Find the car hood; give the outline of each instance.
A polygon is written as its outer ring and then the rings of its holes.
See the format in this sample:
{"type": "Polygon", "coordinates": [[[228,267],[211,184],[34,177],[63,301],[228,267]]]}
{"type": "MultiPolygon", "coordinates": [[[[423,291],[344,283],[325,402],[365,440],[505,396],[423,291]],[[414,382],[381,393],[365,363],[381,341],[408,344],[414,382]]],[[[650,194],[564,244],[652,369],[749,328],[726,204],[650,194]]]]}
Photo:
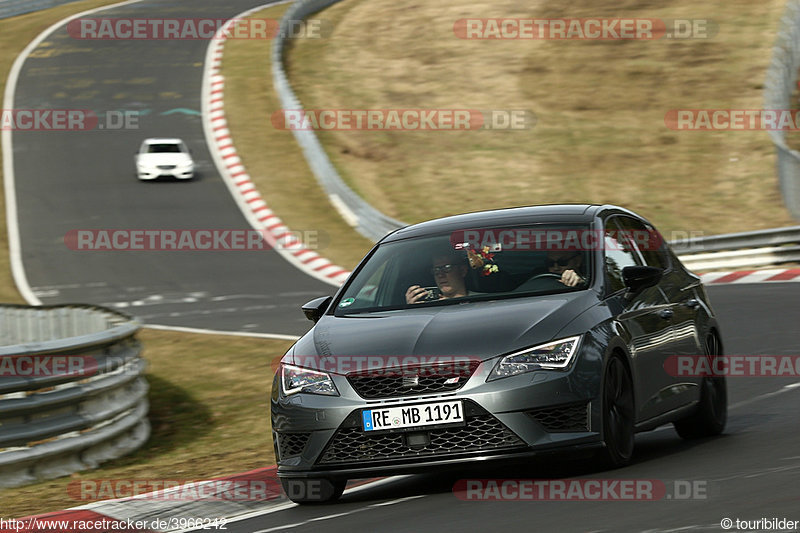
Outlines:
{"type": "Polygon", "coordinates": [[[179,165],[193,162],[192,160],[187,154],[181,153],[151,153],[146,154],[141,154],[137,156],[137,161],[139,164],[156,166],[159,165],[179,165]]]}
{"type": "Polygon", "coordinates": [[[397,362],[397,357],[412,356],[421,358],[430,356],[447,357],[457,356],[483,360],[552,340],[564,327],[585,310],[598,302],[596,294],[591,291],[582,291],[573,293],[427,307],[340,317],[324,315],[313,329],[298,341],[283,359],[285,363],[308,367],[323,362],[318,368],[332,368],[323,361],[329,358],[363,357],[378,356],[370,359],[387,362],[387,367],[397,362]]]}

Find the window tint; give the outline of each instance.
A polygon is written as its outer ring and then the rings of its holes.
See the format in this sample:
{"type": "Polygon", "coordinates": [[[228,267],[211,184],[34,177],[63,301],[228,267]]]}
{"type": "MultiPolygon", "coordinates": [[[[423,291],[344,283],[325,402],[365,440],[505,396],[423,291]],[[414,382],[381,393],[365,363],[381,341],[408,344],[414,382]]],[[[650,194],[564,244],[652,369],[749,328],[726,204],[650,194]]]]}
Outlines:
{"type": "Polygon", "coordinates": [[[182,148],[177,144],[150,144],[148,147],[148,153],[180,153],[182,148]]]}
{"type": "Polygon", "coordinates": [[[469,228],[436,235],[402,240],[381,244],[372,254],[335,304],[337,315],[453,303],[584,290],[591,286],[591,250],[597,246],[592,239],[596,235],[583,224],[539,224],[519,227],[469,228]],[[585,281],[575,286],[567,286],[559,280],[565,267],[575,270],[585,281]],[[418,288],[425,290],[424,298],[418,288]]]}
{"type": "Polygon", "coordinates": [[[624,288],[624,283],[622,275],[622,269],[627,266],[633,266],[638,264],[636,258],[636,251],[631,247],[632,241],[624,236],[613,217],[607,221],[604,233],[604,242],[605,268],[607,281],[611,292],[615,292],[624,288]]]}
{"type": "Polygon", "coordinates": [[[620,226],[634,242],[635,246],[639,251],[646,265],[666,269],[669,267],[669,261],[667,255],[663,238],[655,229],[648,225],[643,224],[641,221],[625,216],[621,216],[615,218],[620,226]]]}

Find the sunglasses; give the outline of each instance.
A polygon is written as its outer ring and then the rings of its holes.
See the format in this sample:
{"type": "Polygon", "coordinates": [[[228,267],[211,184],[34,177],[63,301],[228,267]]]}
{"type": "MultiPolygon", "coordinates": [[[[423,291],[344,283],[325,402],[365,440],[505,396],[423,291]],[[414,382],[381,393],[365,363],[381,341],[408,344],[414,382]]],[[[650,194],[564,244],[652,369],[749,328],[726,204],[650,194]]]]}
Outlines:
{"type": "Polygon", "coordinates": [[[578,257],[576,254],[567,258],[553,259],[555,260],[547,259],[547,265],[549,269],[557,265],[562,267],[567,266],[574,259],[578,257]]]}
{"type": "Polygon", "coordinates": [[[435,276],[441,274],[445,275],[450,273],[454,270],[455,266],[450,264],[445,264],[447,265],[435,266],[430,270],[435,276]]]}

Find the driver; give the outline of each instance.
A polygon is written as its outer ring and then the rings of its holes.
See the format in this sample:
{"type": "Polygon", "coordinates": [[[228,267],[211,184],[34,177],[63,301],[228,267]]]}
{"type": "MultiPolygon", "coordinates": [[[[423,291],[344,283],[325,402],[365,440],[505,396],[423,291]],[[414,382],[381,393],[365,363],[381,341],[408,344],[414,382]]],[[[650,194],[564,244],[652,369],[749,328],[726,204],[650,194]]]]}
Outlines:
{"type": "MultiPolygon", "coordinates": [[[[431,270],[438,287],[441,292],[441,299],[455,298],[467,296],[469,292],[466,287],[465,279],[468,269],[464,259],[457,254],[438,254],[433,257],[431,270]]],[[[419,303],[426,300],[428,290],[418,285],[412,285],[407,290],[405,295],[407,304],[419,303]]]]}
{"type": "Polygon", "coordinates": [[[587,284],[587,280],[580,275],[583,259],[583,255],[577,251],[566,251],[556,250],[547,252],[546,264],[549,273],[561,276],[560,282],[569,287],[574,287],[587,284]]]}

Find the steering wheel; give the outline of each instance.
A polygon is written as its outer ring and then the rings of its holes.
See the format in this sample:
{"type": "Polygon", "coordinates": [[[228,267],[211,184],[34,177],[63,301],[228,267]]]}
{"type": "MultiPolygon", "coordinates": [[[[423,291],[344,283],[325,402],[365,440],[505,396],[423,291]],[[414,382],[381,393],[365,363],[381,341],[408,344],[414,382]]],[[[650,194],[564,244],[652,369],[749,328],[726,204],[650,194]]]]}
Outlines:
{"type": "Polygon", "coordinates": [[[563,288],[566,286],[561,281],[561,274],[547,273],[543,273],[531,277],[516,289],[516,291],[525,292],[531,290],[546,290],[558,288],[563,288]]]}
{"type": "Polygon", "coordinates": [[[552,278],[557,280],[560,282],[562,276],[561,274],[549,273],[543,273],[534,276],[530,278],[526,281],[526,283],[533,280],[539,279],[543,279],[552,278]]]}

